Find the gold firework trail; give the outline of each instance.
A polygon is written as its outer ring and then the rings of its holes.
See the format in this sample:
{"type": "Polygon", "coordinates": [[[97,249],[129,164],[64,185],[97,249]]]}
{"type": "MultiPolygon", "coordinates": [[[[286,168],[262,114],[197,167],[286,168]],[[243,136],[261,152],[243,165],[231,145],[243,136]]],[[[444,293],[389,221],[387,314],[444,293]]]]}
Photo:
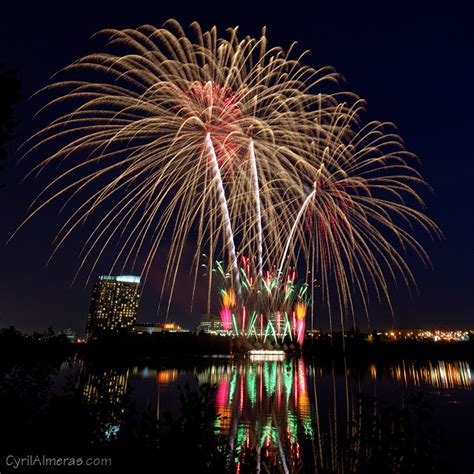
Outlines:
{"type": "Polygon", "coordinates": [[[341,316],[353,311],[353,297],[358,293],[366,307],[371,286],[379,298],[389,300],[387,278],[399,275],[410,285],[414,278],[404,258],[405,249],[412,249],[427,263],[428,258],[412,229],[415,224],[431,234],[439,234],[438,228],[423,212],[423,202],[417,190],[426,183],[412,165],[415,156],[408,152],[391,124],[360,121],[365,103],[354,94],[337,90],[340,77],[330,66],[316,69],[302,63],[305,53],[296,56],[294,44],[287,50],[268,46],[265,28],[259,38],[238,37],[238,27],[229,29],[225,38],[218,37],[216,27],[204,32],[197,22],[191,25],[189,37],[178,22],[170,20],[160,29],[146,24],[136,29],[104,30],[97,34],[107,39],[107,51],[85,56],[63,69],[42,92],[52,96],[43,109],[56,111],[56,118],[27,142],[27,155],[39,149],[53,150],[35,170],[58,162],[65,168],[40,194],[25,222],[52,201],[86,196],[66,219],[55,240],[56,249],[96,211],[100,217],[84,246],[79,270],[88,265],[92,274],[108,245],[120,243],[113,267],[137,265],[137,255],[147,255],[139,270],[145,278],[165,241],[170,241],[164,287],[172,300],[185,243],[194,236],[194,268],[197,273],[204,251],[209,261],[209,286],[212,282],[211,262],[222,258],[226,263],[239,299],[240,289],[238,261],[243,255],[255,255],[260,279],[265,267],[284,275],[291,266],[304,266],[312,287],[316,277],[330,312],[335,300],[341,316]]]}

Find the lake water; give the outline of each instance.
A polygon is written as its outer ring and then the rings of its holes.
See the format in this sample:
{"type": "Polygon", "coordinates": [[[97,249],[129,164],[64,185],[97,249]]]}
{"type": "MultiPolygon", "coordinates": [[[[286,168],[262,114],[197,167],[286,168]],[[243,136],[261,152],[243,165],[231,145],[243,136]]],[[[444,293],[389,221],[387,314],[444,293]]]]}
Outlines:
{"type": "MultiPolygon", "coordinates": [[[[160,421],[166,412],[178,417],[182,406],[179,397],[187,383],[193,391],[204,383],[215,387],[212,397],[216,432],[225,439],[233,457],[233,470],[239,473],[246,462],[246,456],[252,455],[256,471],[294,472],[301,470],[308,472],[352,472],[365,463],[374,464],[412,457],[419,463],[420,451],[425,453],[427,458],[439,457],[451,472],[472,472],[474,468],[472,453],[472,429],[474,422],[473,364],[469,361],[401,362],[386,366],[371,365],[355,368],[344,362],[319,364],[317,360],[299,358],[285,358],[281,360],[203,358],[187,363],[121,368],[94,367],[79,360],[73,367],[80,375],[82,395],[91,403],[113,401],[102,415],[103,436],[110,439],[120,431],[124,410],[120,402],[126,397],[131,400],[138,414],[147,410],[160,421]]],[[[71,367],[64,366],[60,374],[70,373],[71,367]]]]}

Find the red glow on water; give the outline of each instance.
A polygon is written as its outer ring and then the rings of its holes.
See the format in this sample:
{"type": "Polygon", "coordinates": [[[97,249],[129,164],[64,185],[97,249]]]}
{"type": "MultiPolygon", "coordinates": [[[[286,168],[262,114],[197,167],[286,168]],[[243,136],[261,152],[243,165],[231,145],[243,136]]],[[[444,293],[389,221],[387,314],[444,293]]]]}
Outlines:
{"type": "Polygon", "coordinates": [[[282,364],[278,363],[277,382],[277,409],[280,410],[282,405],[282,392],[281,373],[281,365],[282,364]]]}
{"type": "Polygon", "coordinates": [[[223,376],[219,383],[216,396],[216,407],[221,408],[225,407],[227,405],[229,396],[229,382],[226,376],[223,376]]]}

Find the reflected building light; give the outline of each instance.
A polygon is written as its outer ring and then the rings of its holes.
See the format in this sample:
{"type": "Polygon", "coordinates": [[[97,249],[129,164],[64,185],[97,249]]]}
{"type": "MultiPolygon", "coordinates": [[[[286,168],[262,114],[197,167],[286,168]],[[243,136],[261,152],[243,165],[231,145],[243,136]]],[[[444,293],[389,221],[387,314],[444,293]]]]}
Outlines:
{"type": "Polygon", "coordinates": [[[411,382],[416,386],[427,385],[437,388],[449,389],[460,388],[468,390],[472,389],[472,376],[469,364],[466,362],[455,362],[439,361],[436,363],[430,363],[427,365],[420,365],[413,363],[407,367],[405,364],[399,364],[391,368],[390,372],[393,378],[398,381],[403,381],[406,385],[411,382]]]}
{"type": "Polygon", "coordinates": [[[87,403],[92,416],[97,420],[98,426],[94,430],[94,439],[93,443],[101,444],[113,440],[118,434],[125,410],[124,406],[128,385],[129,369],[121,369],[95,370],[92,367],[89,371],[85,366],[82,369],[80,384],[82,385],[82,394],[87,403]]]}
{"type": "Polygon", "coordinates": [[[160,385],[167,385],[172,383],[176,381],[178,377],[178,370],[176,369],[167,369],[165,370],[161,370],[157,372],[157,380],[160,385]]]}
{"type": "Polygon", "coordinates": [[[222,365],[216,366],[207,367],[206,369],[202,370],[195,370],[194,374],[200,384],[208,383],[211,385],[215,385],[219,383],[223,376],[228,375],[228,371],[230,370],[227,365],[223,364],[222,365]]]}
{"type": "Polygon", "coordinates": [[[371,376],[372,379],[376,380],[377,378],[377,368],[375,364],[371,364],[369,368],[369,372],[371,376]]]}

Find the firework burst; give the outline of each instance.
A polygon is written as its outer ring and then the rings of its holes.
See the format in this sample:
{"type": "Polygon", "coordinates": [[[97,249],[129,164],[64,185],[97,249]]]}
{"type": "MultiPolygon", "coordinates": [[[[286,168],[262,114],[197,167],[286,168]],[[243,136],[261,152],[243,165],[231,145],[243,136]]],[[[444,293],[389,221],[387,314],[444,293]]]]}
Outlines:
{"type": "Polygon", "coordinates": [[[259,344],[267,341],[278,344],[285,342],[297,341],[301,345],[305,332],[305,321],[306,313],[309,302],[307,294],[308,284],[296,281],[296,271],[292,270],[283,278],[276,272],[265,271],[260,278],[260,267],[257,271],[253,268],[252,259],[242,256],[240,268],[241,282],[241,291],[239,301],[235,296],[231,274],[226,272],[222,262],[216,261],[213,271],[216,275],[221,286],[219,290],[221,301],[220,315],[223,329],[248,338],[254,338],[259,344]]]}
{"type": "MultiPolygon", "coordinates": [[[[77,194],[86,195],[82,203],[72,211],[56,237],[56,249],[93,213],[102,208],[100,219],[84,245],[80,269],[88,263],[91,274],[110,243],[120,244],[113,267],[135,265],[140,252],[147,254],[140,272],[146,277],[164,240],[171,241],[167,261],[164,287],[172,298],[185,243],[191,235],[196,240],[194,261],[195,281],[204,251],[210,263],[221,258],[231,281],[224,298],[235,298],[235,306],[242,306],[244,287],[238,261],[245,255],[256,255],[256,277],[259,288],[268,284],[265,268],[280,282],[294,266],[304,267],[313,294],[315,277],[321,282],[321,293],[331,310],[334,293],[341,316],[353,310],[353,294],[360,294],[365,305],[372,285],[379,297],[388,297],[386,275],[401,274],[408,284],[414,279],[402,255],[403,248],[413,248],[425,262],[428,258],[410,230],[414,223],[433,234],[439,230],[422,212],[423,204],[415,189],[424,182],[410,164],[413,155],[405,151],[397,133],[385,131],[390,124],[372,123],[361,125],[362,102],[353,94],[327,91],[337,85],[339,77],[332,68],[315,69],[302,63],[304,54],[297,56],[293,44],[288,51],[267,45],[265,28],[258,39],[238,36],[238,28],[228,29],[226,38],[218,38],[216,27],[204,32],[196,22],[189,37],[177,21],[168,21],[162,29],[146,25],[133,30],[104,30],[98,35],[107,38],[108,52],[87,55],[65,68],[43,92],[54,95],[44,108],[61,113],[28,142],[28,154],[38,149],[55,149],[37,168],[57,162],[66,168],[42,192],[29,218],[55,199],[70,199],[77,194]]],[[[298,321],[304,321],[307,310],[298,309],[298,321]]],[[[209,296],[213,272],[208,270],[209,296]]],[[[224,316],[227,322],[231,316],[226,309],[224,316]]]]}

